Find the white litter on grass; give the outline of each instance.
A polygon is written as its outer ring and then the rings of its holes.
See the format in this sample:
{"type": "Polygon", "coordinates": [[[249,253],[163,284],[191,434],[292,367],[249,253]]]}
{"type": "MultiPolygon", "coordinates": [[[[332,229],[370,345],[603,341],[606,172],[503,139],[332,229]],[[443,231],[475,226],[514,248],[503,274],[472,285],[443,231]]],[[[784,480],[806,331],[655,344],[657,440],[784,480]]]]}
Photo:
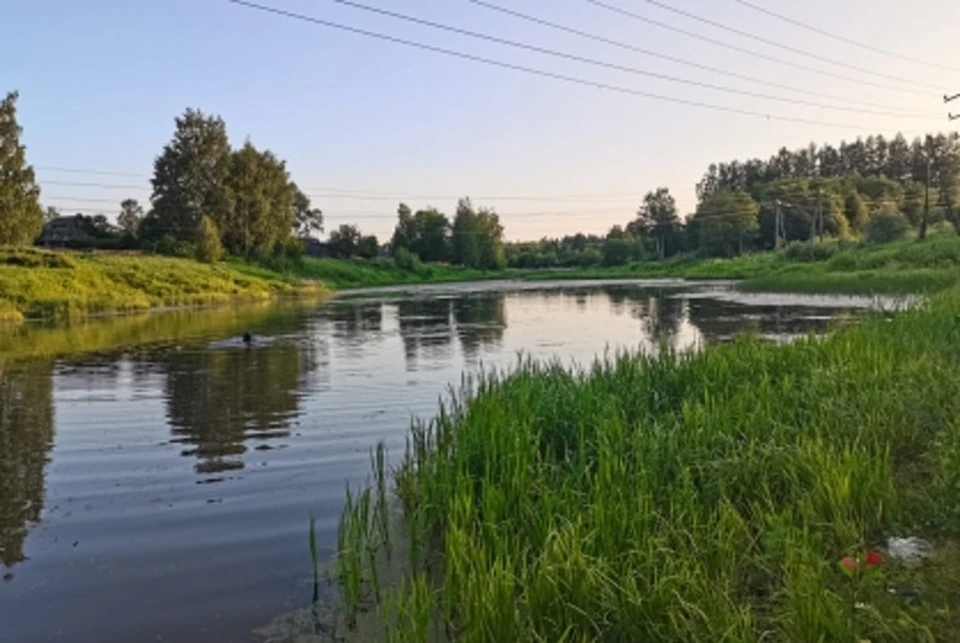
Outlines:
{"type": "Polygon", "coordinates": [[[901,561],[908,567],[915,567],[921,564],[922,560],[933,556],[933,549],[929,542],[916,537],[902,538],[892,537],[887,540],[887,548],[890,556],[901,561]]]}

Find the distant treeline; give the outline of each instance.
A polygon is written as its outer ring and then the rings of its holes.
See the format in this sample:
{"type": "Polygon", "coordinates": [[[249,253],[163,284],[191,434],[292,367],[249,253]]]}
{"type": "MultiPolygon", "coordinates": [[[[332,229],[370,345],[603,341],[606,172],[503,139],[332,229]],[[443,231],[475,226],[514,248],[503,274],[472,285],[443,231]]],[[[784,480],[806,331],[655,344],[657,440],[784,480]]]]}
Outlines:
{"type": "Polygon", "coordinates": [[[960,234],[960,137],[956,133],[929,136],[909,142],[901,134],[888,141],[882,136],[872,136],[836,147],[814,145],[792,152],[784,148],[767,160],[755,159],[711,165],[697,186],[698,207],[686,220],[680,217],[674,200],[667,188],[660,188],[646,195],[636,217],[624,226],[614,226],[605,237],[579,235],[508,245],[506,252],[508,265],[520,268],[579,267],[603,264],[615,265],[667,257],[681,253],[695,253],[705,256],[730,256],[746,251],[771,250],[779,244],[811,240],[825,236],[839,238],[861,237],[868,243],[884,243],[904,237],[912,228],[923,238],[931,225],[947,220],[960,234]]]}

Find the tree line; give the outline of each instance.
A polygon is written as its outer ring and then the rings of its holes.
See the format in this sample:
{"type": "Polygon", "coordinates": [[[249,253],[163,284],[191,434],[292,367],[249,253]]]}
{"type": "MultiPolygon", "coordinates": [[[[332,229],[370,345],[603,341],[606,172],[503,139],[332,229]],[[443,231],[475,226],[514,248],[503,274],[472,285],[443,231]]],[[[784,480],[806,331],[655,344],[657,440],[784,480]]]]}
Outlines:
{"type": "Polygon", "coordinates": [[[507,246],[508,265],[520,268],[564,267],[625,264],[632,261],[661,259],[683,253],[705,256],[730,256],[749,251],[771,250],[792,242],[861,236],[867,242],[883,243],[902,238],[912,229],[923,239],[931,225],[947,221],[960,235],[960,135],[953,133],[926,136],[909,142],[899,134],[889,141],[879,134],[834,147],[813,145],[794,151],[783,148],[767,160],[755,159],[712,164],[696,186],[698,202],[695,212],[682,219],[669,189],[661,187],[647,194],[631,222],[611,227],[605,237],[578,235],[507,246]]]}

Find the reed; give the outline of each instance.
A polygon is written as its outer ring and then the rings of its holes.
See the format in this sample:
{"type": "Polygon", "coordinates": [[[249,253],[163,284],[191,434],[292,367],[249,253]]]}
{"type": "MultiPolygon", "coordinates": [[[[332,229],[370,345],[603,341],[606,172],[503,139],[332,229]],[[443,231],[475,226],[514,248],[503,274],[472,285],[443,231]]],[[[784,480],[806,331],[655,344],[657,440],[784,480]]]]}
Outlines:
{"type": "Polygon", "coordinates": [[[891,319],[878,315],[828,336],[777,346],[746,338],[694,354],[617,354],[576,372],[552,363],[520,362],[513,370],[485,375],[446,402],[431,423],[415,422],[393,484],[408,524],[410,568],[405,584],[388,589],[381,613],[393,641],[427,640],[424,618],[456,641],[949,641],[960,624],[954,610],[960,589],[960,384],[960,290],[953,289],[891,319]],[[887,536],[912,534],[931,539],[941,554],[934,562],[911,570],[889,558],[878,570],[850,575],[837,562],[882,547],[887,536]],[[922,588],[922,601],[890,593],[889,587],[922,588]]]}

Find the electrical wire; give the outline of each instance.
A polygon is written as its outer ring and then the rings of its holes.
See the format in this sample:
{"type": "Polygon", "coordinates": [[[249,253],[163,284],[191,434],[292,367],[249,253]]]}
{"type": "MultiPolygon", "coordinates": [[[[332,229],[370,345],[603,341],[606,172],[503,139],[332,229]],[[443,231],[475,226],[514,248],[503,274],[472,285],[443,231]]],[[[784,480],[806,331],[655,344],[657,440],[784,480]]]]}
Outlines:
{"type": "Polygon", "coordinates": [[[960,68],[921,60],[893,52],[843,36],[839,35],[792,18],[745,0],[733,0],[740,4],[753,10],[828,38],[875,53],[900,60],[933,68],[956,72],[960,71],[960,68]]]}
{"type": "Polygon", "coordinates": [[[732,44],[693,32],[653,19],[640,15],[630,11],[594,0],[583,0],[586,2],[610,11],[651,25],[698,40],[754,57],[813,73],[867,86],[914,95],[930,96],[928,92],[897,87],[807,66],[796,62],[787,60],[761,52],[732,44]]]}
{"type": "MultiPolygon", "coordinates": [[[[471,3],[481,7],[559,31],[604,44],[700,70],[774,88],[868,107],[886,109],[887,107],[881,104],[858,100],[819,92],[809,89],[770,81],[680,58],[595,34],[530,15],[482,0],[466,0],[471,3]]],[[[905,114],[921,114],[896,107],[893,111],[905,114]]],[[[923,116],[931,116],[925,112],[923,116]]]]}
{"type": "MultiPolygon", "coordinates": [[[[672,6],[659,0],[642,0],[646,3],[664,10],[713,27],[777,48],[799,55],[845,68],[876,77],[918,87],[922,87],[940,90],[935,86],[857,66],[775,41],[699,15],[672,6]]],[[[603,5],[599,0],[587,0],[592,4],[603,5]]]]}
{"type": "Polygon", "coordinates": [[[862,126],[774,114],[663,95],[549,71],[479,56],[346,25],[244,0],[225,0],[229,3],[255,10],[363,36],[491,66],[503,68],[579,85],[660,101],[723,112],[767,120],[774,120],[823,127],[849,129],[856,129],[862,126]]]}
{"type": "Polygon", "coordinates": [[[372,6],[350,0],[330,0],[331,2],[352,8],[435,29],[497,44],[575,62],[674,83],[735,95],[815,108],[879,116],[890,116],[905,118],[942,121],[942,115],[934,116],[909,116],[901,112],[832,105],[801,99],[785,97],[682,78],[657,72],[650,71],[568,53],[443,24],[372,6]]]}

